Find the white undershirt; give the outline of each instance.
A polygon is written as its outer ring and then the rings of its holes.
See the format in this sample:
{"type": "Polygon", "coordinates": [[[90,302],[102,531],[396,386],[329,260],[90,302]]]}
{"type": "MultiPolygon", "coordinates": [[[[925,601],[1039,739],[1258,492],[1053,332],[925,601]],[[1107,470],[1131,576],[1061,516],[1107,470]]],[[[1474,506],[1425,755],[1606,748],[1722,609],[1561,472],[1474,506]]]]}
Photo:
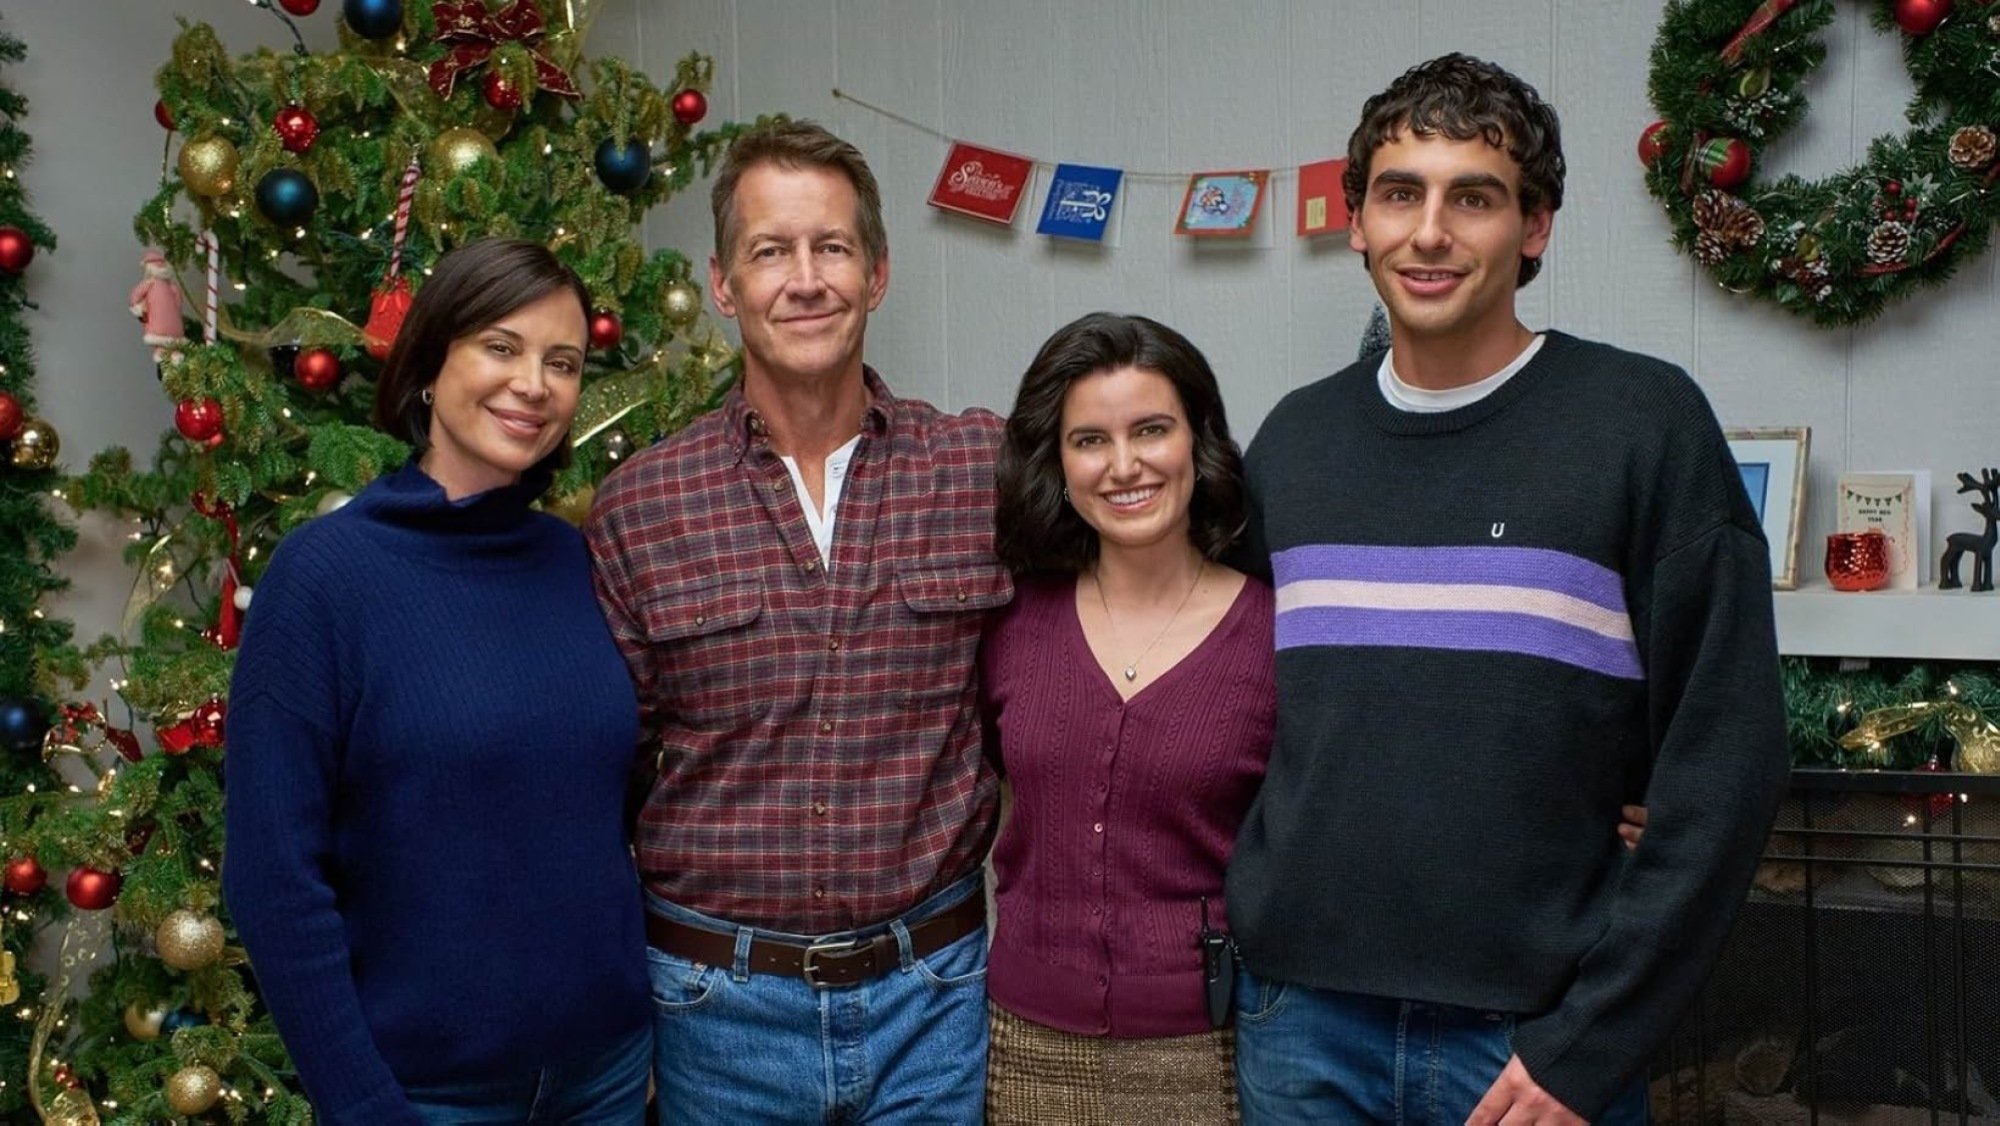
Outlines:
{"type": "Polygon", "coordinates": [[[1544,342],[1544,334],[1536,334],[1520,354],[1503,369],[1474,383],[1443,390],[1428,390],[1405,383],[1396,373],[1393,366],[1393,348],[1385,354],[1378,371],[1378,386],[1383,397],[1391,405],[1403,411],[1415,413],[1438,413],[1471,405],[1490,395],[1530,362],[1544,342]]]}
{"type": "Polygon", "coordinates": [[[824,466],[823,486],[824,494],[822,510],[816,512],[810,501],[810,495],[796,460],[791,456],[779,455],[790,474],[808,526],[825,566],[831,567],[830,552],[834,533],[836,510],[847,470],[860,440],[858,434],[827,457],[824,466]]]}

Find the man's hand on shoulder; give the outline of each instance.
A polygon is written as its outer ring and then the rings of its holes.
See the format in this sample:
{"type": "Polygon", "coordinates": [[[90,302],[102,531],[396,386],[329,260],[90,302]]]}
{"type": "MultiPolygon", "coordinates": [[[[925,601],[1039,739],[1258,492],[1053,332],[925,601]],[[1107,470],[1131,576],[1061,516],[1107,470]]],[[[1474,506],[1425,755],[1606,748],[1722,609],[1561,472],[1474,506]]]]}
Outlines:
{"type": "Polygon", "coordinates": [[[1472,1113],[1465,1126],[1589,1126],[1584,1119],[1575,1114],[1533,1080],[1518,1056],[1514,1056],[1472,1113]]]}

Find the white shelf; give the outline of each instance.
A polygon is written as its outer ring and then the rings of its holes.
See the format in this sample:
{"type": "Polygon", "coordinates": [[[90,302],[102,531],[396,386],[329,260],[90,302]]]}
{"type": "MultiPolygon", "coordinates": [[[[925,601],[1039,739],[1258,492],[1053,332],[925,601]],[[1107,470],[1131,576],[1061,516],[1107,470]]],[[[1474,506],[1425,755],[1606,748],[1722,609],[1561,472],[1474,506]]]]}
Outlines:
{"type": "Polygon", "coordinates": [[[1971,594],[1964,590],[1941,591],[1933,588],[1900,591],[1838,592],[1821,581],[1793,591],[1774,591],[1779,650],[1785,655],[1978,660],[2000,661],[2000,591],[1971,594]]]}

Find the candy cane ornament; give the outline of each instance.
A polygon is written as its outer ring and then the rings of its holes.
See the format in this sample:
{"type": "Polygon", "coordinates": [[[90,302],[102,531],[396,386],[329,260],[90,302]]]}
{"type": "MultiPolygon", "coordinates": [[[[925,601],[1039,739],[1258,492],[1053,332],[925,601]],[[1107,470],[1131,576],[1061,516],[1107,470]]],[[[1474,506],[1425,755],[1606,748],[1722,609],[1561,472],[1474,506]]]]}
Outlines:
{"type": "Polygon", "coordinates": [[[366,351],[378,361],[386,359],[411,304],[412,296],[408,280],[401,275],[402,258],[415,191],[420,169],[417,159],[413,157],[406,168],[401,181],[395,215],[391,262],[385,280],[372,296],[369,317],[363,331],[366,351]]]}

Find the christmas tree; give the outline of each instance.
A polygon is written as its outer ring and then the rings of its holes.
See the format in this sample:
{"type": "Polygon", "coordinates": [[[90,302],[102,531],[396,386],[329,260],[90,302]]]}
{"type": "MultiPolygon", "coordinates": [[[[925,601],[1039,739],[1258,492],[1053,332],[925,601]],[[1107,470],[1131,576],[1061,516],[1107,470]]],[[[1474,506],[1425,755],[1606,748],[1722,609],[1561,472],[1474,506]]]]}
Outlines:
{"type": "MultiPolygon", "coordinates": [[[[589,0],[346,0],[338,12],[340,49],[230,55],[208,25],[185,23],[158,78],[157,118],[175,137],[159,188],[134,221],[141,243],[158,251],[131,300],[157,364],[167,435],[145,471],[123,450],[104,451],[67,490],[75,504],[136,522],[129,557],[138,574],[124,638],[102,647],[133,725],[153,728],[151,748],[97,715],[71,715],[74,740],[100,781],[27,825],[25,840],[97,873],[68,926],[63,959],[106,931],[116,956],[90,976],[87,995],[58,1024],[46,1006],[38,1023],[50,1030],[31,1077],[46,1103],[62,1095],[66,1120],[140,1123],[211,1112],[239,1121],[303,1122],[309,1114],[220,902],[222,768],[227,758],[228,686],[238,634],[263,565],[288,531],[331,510],[409,453],[402,443],[367,426],[374,376],[429,265],[454,245],[492,234],[540,240],[582,276],[592,294],[590,367],[573,434],[577,455],[549,495],[553,510],[580,517],[597,480],[637,445],[679,427],[713,401],[732,354],[706,319],[690,261],[672,250],[644,251],[636,237],[642,213],[691,183],[741,129],[699,130],[712,66],[698,54],[681,60],[666,91],[617,58],[586,58],[589,0]]],[[[315,12],[319,0],[254,0],[288,25],[315,12]]]]}
{"type": "Polygon", "coordinates": [[[75,536],[49,509],[59,488],[57,431],[34,414],[34,361],[27,321],[27,275],[38,250],[55,247],[54,235],[28,210],[17,172],[30,158],[31,141],[20,125],[27,111],[27,100],[7,85],[6,66],[24,58],[25,45],[0,29],[0,530],[0,684],[0,861],[4,861],[4,892],[0,895],[0,1012],[0,1101],[0,1120],[14,1121],[26,1116],[28,1090],[23,1080],[34,1034],[35,1006],[22,1000],[39,996],[45,980],[27,969],[27,954],[37,932],[62,918],[62,896],[49,886],[48,871],[17,833],[37,808],[52,808],[66,798],[65,783],[41,758],[42,740],[64,689],[81,687],[85,671],[80,655],[69,645],[70,625],[43,613],[41,602],[67,585],[53,570],[53,562],[71,547],[75,536]]]}

